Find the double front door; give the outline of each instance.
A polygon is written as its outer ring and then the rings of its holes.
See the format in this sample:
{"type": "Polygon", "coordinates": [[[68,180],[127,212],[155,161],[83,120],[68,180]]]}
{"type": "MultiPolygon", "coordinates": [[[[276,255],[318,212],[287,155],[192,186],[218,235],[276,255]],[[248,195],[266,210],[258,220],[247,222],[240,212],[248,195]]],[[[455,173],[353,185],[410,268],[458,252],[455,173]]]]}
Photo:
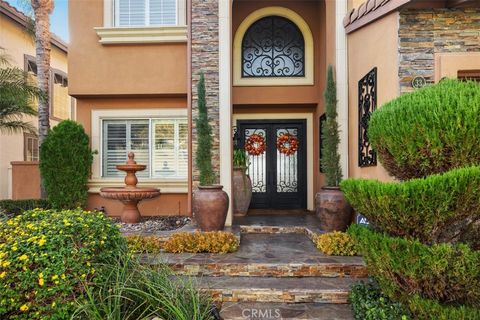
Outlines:
{"type": "Polygon", "coordinates": [[[250,208],[255,209],[266,208],[289,209],[306,209],[306,120],[237,120],[237,146],[245,148],[249,159],[248,173],[252,181],[253,193],[250,208]]]}

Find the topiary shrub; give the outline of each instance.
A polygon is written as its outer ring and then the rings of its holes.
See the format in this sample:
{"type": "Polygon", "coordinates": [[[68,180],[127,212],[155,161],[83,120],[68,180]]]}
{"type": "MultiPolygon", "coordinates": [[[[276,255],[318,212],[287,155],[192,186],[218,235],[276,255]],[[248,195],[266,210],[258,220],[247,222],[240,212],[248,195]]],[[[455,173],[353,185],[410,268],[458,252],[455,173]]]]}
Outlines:
{"type": "Polygon", "coordinates": [[[87,184],[93,159],[92,152],[89,145],[89,138],[86,134],[82,125],[70,120],[65,120],[50,130],[40,149],[40,170],[49,202],[56,208],[60,208],[71,209],[84,206],[87,199],[87,184]]]}
{"type": "Polygon", "coordinates": [[[235,235],[229,232],[217,231],[213,231],[211,232],[196,232],[192,233],[184,232],[174,234],[165,242],[164,247],[165,251],[173,253],[181,253],[185,252],[190,253],[198,253],[202,252],[215,253],[228,253],[236,251],[239,245],[239,241],[235,236],[235,235]]]}
{"type": "Polygon", "coordinates": [[[316,239],[316,247],[325,254],[329,255],[340,256],[353,256],[357,254],[355,243],[349,234],[344,232],[336,231],[319,235],[316,239]]]}
{"type": "Polygon", "coordinates": [[[350,204],[359,212],[366,216],[370,223],[391,235],[417,239],[424,243],[455,242],[464,240],[474,244],[480,237],[478,223],[480,219],[480,167],[460,168],[443,174],[434,175],[421,179],[414,179],[400,183],[396,182],[386,183],[372,180],[352,179],[345,180],[341,184],[341,188],[350,204]]]}
{"type": "Polygon", "coordinates": [[[25,211],[34,209],[35,208],[50,209],[51,207],[50,203],[44,199],[32,199],[12,200],[6,199],[8,200],[0,200],[0,218],[3,216],[8,218],[13,217],[22,213],[25,211]]]}
{"type": "MultiPolygon", "coordinates": [[[[480,252],[471,249],[465,244],[436,244],[429,246],[423,244],[416,240],[410,240],[384,235],[364,227],[352,224],[348,231],[356,241],[358,249],[367,263],[369,272],[378,282],[384,293],[390,298],[408,305],[415,294],[423,299],[434,300],[445,306],[456,307],[462,305],[473,308],[480,308],[480,252]]],[[[411,312],[416,312],[416,308],[410,308],[411,312]]]]}
{"type": "Polygon", "coordinates": [[[82,298],[82,282],[95,282],[101,280],[104,264],[108,264],[125,251],[125,243],[119,231],[103,213],[90,212],[79,210],[58,211],[34,209],[14,218],[0,222],[0,289],[0,319],[68,319],[75,308],[74,300],[82,298]]]}
{"type": "Polygon", "coordinates": [[[351,305],[354,317],[357,320],[406,320],[411,319],[408,309],[401,304],[390,300],[389,298],[382,294],[378,284],[372,278],[367,282],[360,282],[353,285],[349,297],[349,301],[351,305]]]}
{"type": "Polygon", "coordinates": [[[426,176],[432,174],[444,172],[454,168],[480,164],[480,125],[480,85],[474,82],[466,82],[446,79],[435,85],[429,86],[401,96],[387,103],[373,113],[369,122],[368,138],[374,148],[378,152],[379,158],[383,165],[390,174],[402,180],[426,176]]]}

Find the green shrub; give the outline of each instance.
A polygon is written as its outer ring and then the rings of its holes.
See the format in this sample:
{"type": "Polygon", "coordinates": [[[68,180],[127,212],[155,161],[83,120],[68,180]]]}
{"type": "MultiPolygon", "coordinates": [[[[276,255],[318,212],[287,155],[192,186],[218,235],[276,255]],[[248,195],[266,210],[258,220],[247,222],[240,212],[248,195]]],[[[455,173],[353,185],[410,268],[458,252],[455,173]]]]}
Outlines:
{"type": "Polygon", "coordinates": [[[468,239],[472,241],[472,235],[478,241],[479,236],[478,223],[480,219],[480,166],[453,170],[444,174],[434,175],[421,179],[414,179],[400,183],[396,182],[384,183],[378,181],[357,179],[349,179],[342,182],[341,187],[349,203],[359,212],[366,216],[370,223],[391,235],[418,239],[424,243],[454,242],[468,239]]]}
{"type": "Polygon", "coordinates": [[[87,283],[85,288],[87,299],[80,302],[78,308],[71,319],[105,320],[103,319],[113,320],[161,319],[168,320],[214,320],[210,312],[212,304],[211,299],[207,294],[198,290],[195,283],[187,279],[177,278],[173,281],[172,275],[169,269],[161,267],[153,268],[144,266],[133,259],[123,259],[110,265],[106,271],[106,280],[98,283],[87,283]]]}
{"type": "Polygon", "coordinates": [[[74,300],[82,295],[81,281],[100,281],[102,272],[102,264],[111,262],[126,246],[118,230],[103,213],[86,212],[79,209],[70,211],[58,211],[33,209],[11,219],[0,222],[0,289],[0,319],[67,319],[75,308],[74,300]]]}
{"type": "Polygon", "coordinates": [[[391,301],[390,299],[382,294],[378,285],[372,278],[367,282],[360,282],[353,285],[350,294],[349,299],[354,315],[354,319],[359,320],[404,320],[411,319],[408,310],[400,303],[391,301]]]}
{"type": "Polygon", "coordinates": [[[444,305],[456,306],[463,305],[475,308],[480,308],[480,251],[476,251],[463,244],[435,244],[431,246],[424,245],[417,241],[387,236],[358,225],[352,225],[348,231],[356,241],[359,251],[363,256],[367,264],[369,272],[378,282],[384,293],[392,299],[397,300],[407,305],[411,297],[416,294],[425,299],[435,300],[444,305]]]}
{"type": "Polygon", "coordinates": [[[52,207],[47,200],[41,199],[33,199],[11,200],[0,200],[0,216],[13,217],[22,213],[25,211],[30,210],[36,208],[49,209],[52,207]]]}
{"type": "Polygon", "coordinates": [[[89,139],[81,125],[71,120],[65,120],[50,130],[40,149],[40,170],[49,202],[56,208],[71,209],[84,206],[87,198],[87,184],[93,159],[92,152],[89,145],[89,139]]]}
{"type": "Polygon", "coordinates": [[[369,125],[368,137],[374,148],[378,152],[379,158],[383,165],[391,175],[403,180],[447,171],[453,168],[480,164],[480,108],[480,85],[474,82],[465,82],[446,79],[435,85],[429,86],[401,96],[387,103],[373,113],[369,125]]]}
{"type": "Polygon", "coordinates": [[[427,320],[476,320],[480,319],[480,308],[476,307],[454,306],[443,305],[433,300],[422,299],[417,294],[409,298],[408,303],[409,308],[416,317],[416,319],[427,320]]]}
{"type": "Polygon", "coordinates": [[[217,231],[213,231],[211,232],[196,232],[192,233],[184,232],[174,234],[164,243],[164,248],[167,252],[176,253],[188,252],[189,253],[198,253],[202,252],[215,253],[227,253],[237,251],[239,244],[239,242],[235,235],[229,232],[217,231]]]}
{"type": "Polygon", "coordinates": [[[353,256],[357,254],[355,243],[349,234],[343,232],[337,231],[333,231],[333,232],[322,234],[317,237],[315,241],[317,248],[325,254],[329,255],[340,256],[353,256]]]}

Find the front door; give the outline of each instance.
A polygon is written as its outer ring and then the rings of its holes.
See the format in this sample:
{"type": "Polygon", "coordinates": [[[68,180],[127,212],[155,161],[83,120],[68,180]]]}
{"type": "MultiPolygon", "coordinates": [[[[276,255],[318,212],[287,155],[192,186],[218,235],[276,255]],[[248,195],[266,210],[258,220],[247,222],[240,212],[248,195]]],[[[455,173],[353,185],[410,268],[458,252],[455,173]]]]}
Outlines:
{"type": "Polygon", "coordinates": [[[252,181],[253,193],[250,208],[255,209],[265,208],[288,209],[306,209],[306,181],[306,120],[237,120],[237,132],[240,146],[244,146],[249,159],[248,173],[252,181]]]}

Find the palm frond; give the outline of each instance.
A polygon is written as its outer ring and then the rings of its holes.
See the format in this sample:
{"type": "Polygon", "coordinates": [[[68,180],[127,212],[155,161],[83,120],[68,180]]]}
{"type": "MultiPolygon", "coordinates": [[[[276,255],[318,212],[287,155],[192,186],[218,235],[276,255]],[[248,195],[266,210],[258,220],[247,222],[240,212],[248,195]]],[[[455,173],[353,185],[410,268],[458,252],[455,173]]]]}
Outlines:
{"type": "Polygon", "coordinates": [[[0,133],[10,134],[22,132],[26,132],[37,135],[37,129],[31,123],[23,121],[16,120],[14,121],[5,121],[1,119],[0,120],[0,133]]]}

